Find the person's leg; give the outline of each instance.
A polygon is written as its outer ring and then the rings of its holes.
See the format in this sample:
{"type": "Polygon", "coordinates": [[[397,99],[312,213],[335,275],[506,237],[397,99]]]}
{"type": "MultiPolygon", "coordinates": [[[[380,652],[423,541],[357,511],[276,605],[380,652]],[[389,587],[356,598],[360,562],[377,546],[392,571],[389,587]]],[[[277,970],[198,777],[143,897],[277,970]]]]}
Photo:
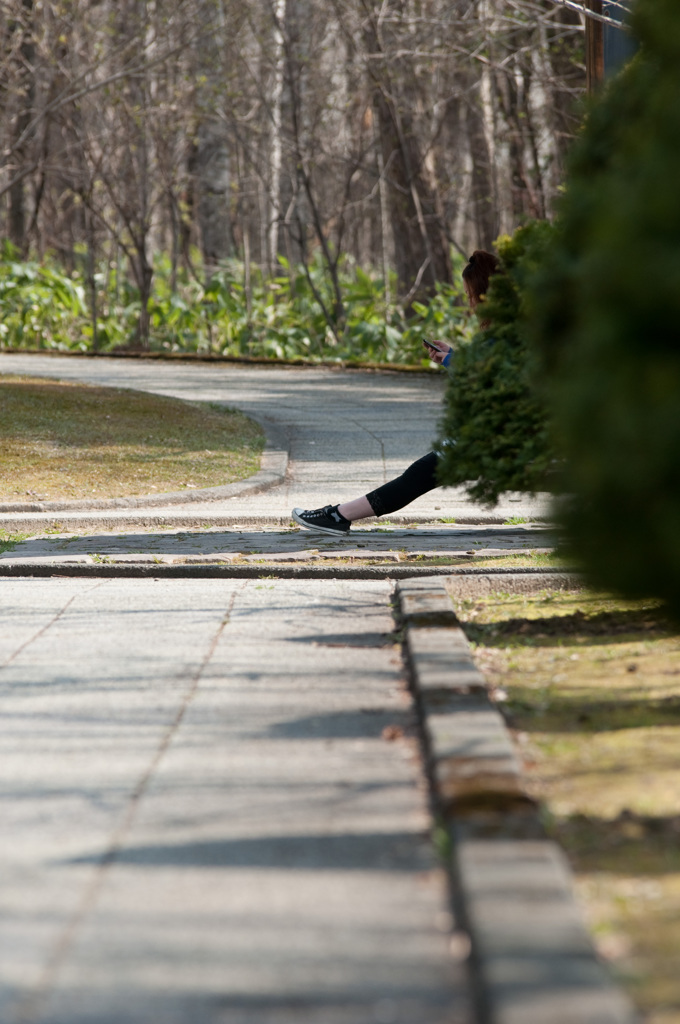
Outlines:
{"type": "Polygon", "coordinates": [[[346,519],[351,522],[364,518],[376,515],[366,495],[340,504],[337,507],[338,512],[346,519]]]}
{"type": "Polygon", "coordinates": [[[376,516],[387,515],[409,504],[418,497],[438,486],[437,474],[438,454],[432,451],[410,465],[403,474],[370,492],[366,496],[367,501],[376,516]]]}
{"type": "Polygon", "coordinates": [[[439,458],[436,452],[431,452],[409,466],[402,475],[363,496],[334,506],[330,505],[314,510],[293,509],[292,514],[293,518],[299,525],[332,535],[348,534],[351,522],[368,517],[386,515],[408,504],[424,493],[438,486],[436,471],[439,458]]]}
{"type": "Polygon", "coordinates": [[[436,467],[439,459],[435,452],[431,452],[410,465],[402,475],[361,497],[338,505],[337,510],[346,519],[351,522],[365,517],[386,515],[403,507],[438,485],[436,477],[436,467]]]}

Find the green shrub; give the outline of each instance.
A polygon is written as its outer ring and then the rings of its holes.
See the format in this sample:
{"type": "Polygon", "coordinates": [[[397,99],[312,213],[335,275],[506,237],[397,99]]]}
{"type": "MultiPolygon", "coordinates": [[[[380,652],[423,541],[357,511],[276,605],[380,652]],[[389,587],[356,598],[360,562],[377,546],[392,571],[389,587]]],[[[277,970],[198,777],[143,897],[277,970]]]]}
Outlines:
{"type": "Polygon", "coordinates": [[[561,511],[572,546],[596,582],[633,597],[652,595],[668,598],[680,612],[680,100],[680,7],[676,0],[646,0],[638,5],[633,26],[642,44],[639,55],[594,104],[572,158],[556,244],[538,274],[535,291],[535,332],[559,445],[566,458],[561,486],[567,495],[561,511]]]}
{"type": "MultiPolygon", "coordinates": [[[[88,317],[82,284],[61,272],[49,263],[40,264],[33,261],[21,262],[13,246],[6,241],[0,254],[0,345],[8,347],[40,347],[57,349],[70,347],[73,335],[78,332],[78,325],[88,317]]],[[[88,344],[83,340],[82,348],[88,344]]]]}
{"type": "Polygon", "coordinates": [[[526,321],[528,296],[527,282],[551,241],[554,230],[548,222],[535,222],[517,230],[512,238],[505,236],[498,240],[497,249],[505,272],[491,277],[488,296],[478,311],[490,325],[479,331],[470,342],[457,348],[451,362],[442,426],[440,481],[448,485],[466,484],[470,497],[494,505],[503,491],[533,491],[547,487],[547,474],[554,458],[549,440],[546,411],[533,382],[530,350],[527,341],[526,321]]]}

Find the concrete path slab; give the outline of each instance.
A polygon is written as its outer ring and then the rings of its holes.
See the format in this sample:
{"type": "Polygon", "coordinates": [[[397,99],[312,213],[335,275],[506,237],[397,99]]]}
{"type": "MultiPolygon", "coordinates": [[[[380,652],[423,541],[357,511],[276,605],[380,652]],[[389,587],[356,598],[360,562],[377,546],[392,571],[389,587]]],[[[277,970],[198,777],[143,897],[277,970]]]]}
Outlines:
{"type": "Polygon", "coordinates": [[[469,1024],[467,981],[462,964],[450,954],[451,918],[444,874],[432,850],[426,792],[400,653],[394,642],[388,583],[17,579],[4,581],[0,595],[0,778],[3,840],[0,846],[0,1020],[9,1024],[469,1024]]]}

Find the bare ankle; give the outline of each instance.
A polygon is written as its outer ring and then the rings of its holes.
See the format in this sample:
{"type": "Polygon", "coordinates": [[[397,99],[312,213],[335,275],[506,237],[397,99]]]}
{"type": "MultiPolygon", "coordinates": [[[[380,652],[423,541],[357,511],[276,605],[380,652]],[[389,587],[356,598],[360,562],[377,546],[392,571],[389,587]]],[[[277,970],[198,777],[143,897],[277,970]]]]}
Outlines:
{"type": "Polygon", "coordinates": [[[351,522],[360,519],[370,517],[376,515],[366,497],[361,497],[338,505],[338,512],[346,519],[351,522]]]}

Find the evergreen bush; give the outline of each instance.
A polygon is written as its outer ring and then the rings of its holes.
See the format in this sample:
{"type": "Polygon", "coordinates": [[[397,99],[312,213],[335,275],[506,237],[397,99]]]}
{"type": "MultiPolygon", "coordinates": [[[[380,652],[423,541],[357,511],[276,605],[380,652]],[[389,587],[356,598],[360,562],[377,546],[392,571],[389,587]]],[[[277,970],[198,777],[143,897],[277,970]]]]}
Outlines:
{"type": "Polygon", "coordinates": [[[439,474],[440,483],[448,485],[466,484],[470,497],[494,505],[503,491],[534,491],[547,488],[547,475],[554,458],[548,433],[546,409],[534,385],[526,325],[529,298],[528,281],[551,241],[555,229],[547,222],[533,222],[498,240],[496,244],[504,272],[492,276],[486,300],[476,309],[486,324],[469,343],[460,345],[452,356],[439,444],[443,454],[439,474]]]}
{"type": "Polygon", "coordinates": [[[591,110],[572,157],[556,241],[537,274],[534,293],[534,332],[558,444],[565,457],[561,487],[566,495],[561,513],[572,548],[596,582],[633,597],[653,595],[668,599],[680,612],[680,6],[676,0],[646,0],[638,5],[632,26],[642,45],[637,58],[610,84],[591,110]]]}

